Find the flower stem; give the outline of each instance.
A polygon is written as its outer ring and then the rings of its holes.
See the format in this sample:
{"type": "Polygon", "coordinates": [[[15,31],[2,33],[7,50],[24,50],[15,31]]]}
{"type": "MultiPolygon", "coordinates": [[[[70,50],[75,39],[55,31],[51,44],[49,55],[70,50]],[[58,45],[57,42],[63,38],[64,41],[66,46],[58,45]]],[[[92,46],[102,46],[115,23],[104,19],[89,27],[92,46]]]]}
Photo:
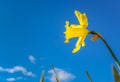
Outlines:
{"type": "Polygon", "coordinates": [[[120,69],[120,63],[116,57],[114,53],[108,44],[102,36],[98,33],[94,31],[90,31],[89,34],[97,35],[103,42],[104,43],[111,54],[111,55],[113,58],[119,69],[120,69]]]}

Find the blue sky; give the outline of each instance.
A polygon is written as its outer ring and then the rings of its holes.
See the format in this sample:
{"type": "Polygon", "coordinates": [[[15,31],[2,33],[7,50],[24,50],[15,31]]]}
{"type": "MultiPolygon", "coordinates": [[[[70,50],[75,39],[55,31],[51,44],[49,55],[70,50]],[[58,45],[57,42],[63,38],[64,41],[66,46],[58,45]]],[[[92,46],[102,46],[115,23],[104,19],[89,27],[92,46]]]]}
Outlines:
{"type": "Polygon", "coordinates": [[[119,38],[120,32],[120,25],[119,21],[120,17],[120,0],[0,0],[0,82],[9,82],[10,80],[13,82],[39,82],[40,77],[42,70],[45,70],[45,82],[51,82],[50,76],[52,78],[53,73],[51,71],[51,65],[55,66],[59,73],[63,72],[62,73],[66,75],[67,78],[61,77],[62,81],[73,82],[89,82],[85,73],[86,70],[88,70],[94,82],[113,82],[113,79],[111,67],[112,64],[116,66],[110,54],[101,40],[97,40],[96,42],[89,41],[90,35],[86,38],[85,43],[86,41],[86,46],[82,48],[79,52],[73,55],[71,52],[75,45],[77,39],[72,39],[69,44],[64,44],[64,40],[65,40],[63,32],[65,31],[64,25],[66,20],[69,20],[71,24],[76,23],[74,24],[79,24],[74,14],[74,10],[78,10],[87,14],[89,26],[88,27],[89,30],[94,30],[102,34],[111,47],[115,53],[118,59],[120,60],[120,46],[119,41],[120,43],[120,36],[119,38]]]}

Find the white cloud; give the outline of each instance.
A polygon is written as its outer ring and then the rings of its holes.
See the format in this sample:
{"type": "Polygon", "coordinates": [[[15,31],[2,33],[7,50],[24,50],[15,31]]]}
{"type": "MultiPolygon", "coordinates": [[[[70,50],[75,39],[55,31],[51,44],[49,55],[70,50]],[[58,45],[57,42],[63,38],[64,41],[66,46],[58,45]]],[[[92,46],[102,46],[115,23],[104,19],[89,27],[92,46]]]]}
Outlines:
{"type": "MultiPolygon", "coordinates": [[[[74,75],[61,69],[57,68],[54,69],[56,70],[59,80],[62,82],[67,82],[74,79],[76,77],[74,75]]],[[[53,69],[52,69],[47,72],[51,75],[50,76],[48,79],[52,82],[56,82],[55,77],[53,70],[53,69]]]]}
{"type": "Polygon", "coordinates": [[[30,62],[34,64],[37,63],[35,61],[35,57],[31,55],[29,57],[30,62]]]}
{"type": "Polygon", "coordinates": [[[13,78],[7,78],[6,81],[15,81],[17,79],[13,78]]]}
{"type": "Polygon", "coordinates": [[[6,68],[0,67],[0,71],[3,72],[13,73],[18,72],[22,72],[22,74],[26,76],[30,76],[34,77],[36,75],[34,74],[33,73],[26,70],[27,69],[21,66],[16,66],[12,68],[6,68]]]}
{"type": "Polygon", "coordinates": [[[10,78],[7,78],[6,81],[9,82],[13,82],[14,81],[24,79],[21,77],[12,78],[14,77],[10,78]]]}

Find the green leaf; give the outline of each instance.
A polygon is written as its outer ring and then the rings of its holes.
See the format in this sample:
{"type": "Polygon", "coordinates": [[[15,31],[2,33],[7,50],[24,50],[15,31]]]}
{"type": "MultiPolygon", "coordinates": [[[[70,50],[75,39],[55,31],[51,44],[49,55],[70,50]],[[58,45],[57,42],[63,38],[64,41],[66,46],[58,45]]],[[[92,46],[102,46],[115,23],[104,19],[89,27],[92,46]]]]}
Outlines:
{"type": "Polygon", "coordinates": [[[44,71],[42,71],[42,75],[40,81],[40,82],[44,82],[44,71]]]}
{"type": "Polygon", "coordinates": [[[112,69],[114,77],[115,82],[120,82],[120,74],[113,65],[112,68],[112,69]]]}

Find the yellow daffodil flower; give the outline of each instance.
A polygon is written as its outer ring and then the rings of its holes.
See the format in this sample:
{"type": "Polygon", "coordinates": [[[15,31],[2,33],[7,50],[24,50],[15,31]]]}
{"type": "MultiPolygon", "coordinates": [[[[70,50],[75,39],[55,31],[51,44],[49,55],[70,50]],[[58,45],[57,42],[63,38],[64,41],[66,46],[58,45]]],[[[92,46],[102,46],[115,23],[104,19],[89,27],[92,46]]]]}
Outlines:
{"type": "Polygon", "coordinates": [[[65,43],[69,43],[69,39],[74,38],[78,38],[77,43],[76,41],[76,45],[72,52],[73,53],[75,53],[79,51],[82,44],[82,47],[85,46],[85,42],[84,41],[89,32],[89,30],[87,30],[88,24],[88,22],[86,14],[84,12],[83,14],[76,10],[75,13],[76,16],[80,24],[79,25],[73,24],[69,26],[69,21],[66,21],[66,26],[65,24],[66,31],[64,32],[65,36],[65,40],[66,38],[65,43]]]}

